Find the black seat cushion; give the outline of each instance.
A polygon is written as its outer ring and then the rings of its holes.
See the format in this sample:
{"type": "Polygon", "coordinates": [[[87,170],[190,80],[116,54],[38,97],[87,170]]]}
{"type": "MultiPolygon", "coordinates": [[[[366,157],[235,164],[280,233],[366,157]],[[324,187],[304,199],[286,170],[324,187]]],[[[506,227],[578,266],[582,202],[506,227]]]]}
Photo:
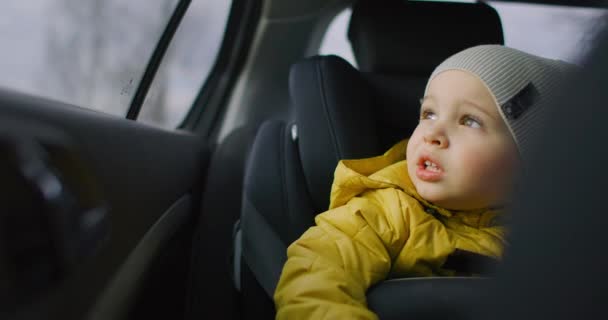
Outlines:
{"type": "Polygon", "coordinates": [[[430,278],[414,278],[394,279],[383,282],[371,288],[367,294],[368,307],[376,313],[381,320],[403,319],[444,319],[448,318],[463,319],[468,319],[471,311],[478,307],[478,302],[483,296],[483,292],[487,287],[488,280],[484,278],[458,277],[434,277],[430,278]]]}
{"type": "MultiPolygon", "coordinates": [[[[249,226],[250,221],[257,224],[250,219],[253,214],[259,214],[276,234],[282,243],[288,244],[296,240],[313,222],[315,211],[305,182],[296,142],[291,137],[291,125],[279,120],[272,120],[262,124],[256,136],[245,172],[244,193],[244,207],[250,209],[241,215],[243,227],[249,226]]],[[[253,250],[250,246],[259,246],[262,254],[267,245],[255,243],[258,239],[255,235],[259,230],[259,226],[250,230],[244,229],[244,250],[253,250]]]]}

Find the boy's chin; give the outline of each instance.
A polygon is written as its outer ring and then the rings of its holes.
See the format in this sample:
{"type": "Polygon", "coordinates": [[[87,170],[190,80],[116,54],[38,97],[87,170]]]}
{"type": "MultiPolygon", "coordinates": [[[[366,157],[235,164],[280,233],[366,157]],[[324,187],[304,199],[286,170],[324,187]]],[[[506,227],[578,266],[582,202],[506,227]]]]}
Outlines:
{"type": "Polygon", "coordinates": [[[464,211],[475,210],[485,208],[489,206],[478,203],[474,203],[473,201],[462,201],[462,199],[453,199],[438,190],[426,190],[422,187],[418,192],[421,197],[427,201],[435,205],[449,210],[460,211],[464,211]]]}
{"type": "Polygon", "coordinates": [[[434,188],[426,186],[422,186],[418,188],[417,187],[417,191],[420,196],[427,201],[433,204],[438,206],[448,208],[444,206],[449,203],[448,199],[446,199],[445,195],[439,190],[434,190],[437,188],[434,188]]]}

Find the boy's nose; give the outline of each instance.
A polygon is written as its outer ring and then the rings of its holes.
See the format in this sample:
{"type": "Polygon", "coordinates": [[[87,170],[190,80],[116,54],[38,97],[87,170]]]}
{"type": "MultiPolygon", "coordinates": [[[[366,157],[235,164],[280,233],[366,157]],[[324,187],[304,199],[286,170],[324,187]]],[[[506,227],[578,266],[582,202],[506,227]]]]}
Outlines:
{"type": "Polygon", "coordinates": [[[434,145],[435,146],[441,148],[447,148],[449,145],[449,141],[443,130],[442,130],[438,128],[431,128],[425,133],[424,138],[425,143],[434,145]]]}

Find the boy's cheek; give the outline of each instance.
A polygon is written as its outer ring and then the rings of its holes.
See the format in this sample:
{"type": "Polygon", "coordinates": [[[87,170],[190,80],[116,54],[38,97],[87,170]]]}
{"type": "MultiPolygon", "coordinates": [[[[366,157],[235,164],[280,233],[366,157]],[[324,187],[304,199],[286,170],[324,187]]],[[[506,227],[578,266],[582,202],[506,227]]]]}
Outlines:
{"type": "Polygon", "coordinates": [[[415,131],[414,133],[410,138],[407,145],[406,152],[406,160],[408,160],[408,164],[410,161],[414,161],[414,152],[415,148],[418,143],[418,141],[415,131]]]}
{"type": "Polygon", "coordinates": [[[470,153],[464,157],[463,166],[465,166],[461,172],[465,173],[464,179],[468,180],[467,183],[477,185],[479,190],[494,190],[499,193],[503,186],[508,185],[508,180],[512,178],[512,165],[507,155],[504,155],[499,152],[493,154],[482,152],[475,153],[470,153]]]}

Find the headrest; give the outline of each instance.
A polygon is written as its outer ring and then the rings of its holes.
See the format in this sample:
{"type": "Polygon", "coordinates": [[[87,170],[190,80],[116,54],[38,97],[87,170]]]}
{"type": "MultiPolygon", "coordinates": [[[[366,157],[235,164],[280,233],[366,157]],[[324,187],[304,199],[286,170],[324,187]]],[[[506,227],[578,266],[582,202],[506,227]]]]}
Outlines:
{"type": "Polygon", "coordinates": [[[289,79],[290,93],[294,107],[297,126],[299,151],[305,178],[317,213],[326,210],[329,204],[329,198],[334,170],[339,160],[351,158],[360,158],[378,155],[383,151],[379,146],[374,111],[370,106],[374,104],[371,91],[360,73],[344,60],[335,56],[315,56],[300,61],[292,66],[289,79]]]}
{"type": "Polygon", "coordinates": [[[396,0],[360,0],[354,5],[348,33],[352,48],[360,70],[364,72],[385,73],[404,73],[428,76],[436,66],[451,55],[469,47],[482,44],[504,44],[501,21],[496,11],[486,3],[458,3],[396,0]]]}
{"type": "Polygon", "coordinates": [[[327,209],[334,170],[339,160],[368,157],[380,155],[395,143],[411,134],[418,122],[419,98],[423,93],[426,77],[398,77],[380,74],[362,74],[341,58],[334,56],[314,56],[302,60],[292,66],[289,79],[290,93],[294,108],[297,127],[299,155],[310,195],[318,212],[327,209]]]}

